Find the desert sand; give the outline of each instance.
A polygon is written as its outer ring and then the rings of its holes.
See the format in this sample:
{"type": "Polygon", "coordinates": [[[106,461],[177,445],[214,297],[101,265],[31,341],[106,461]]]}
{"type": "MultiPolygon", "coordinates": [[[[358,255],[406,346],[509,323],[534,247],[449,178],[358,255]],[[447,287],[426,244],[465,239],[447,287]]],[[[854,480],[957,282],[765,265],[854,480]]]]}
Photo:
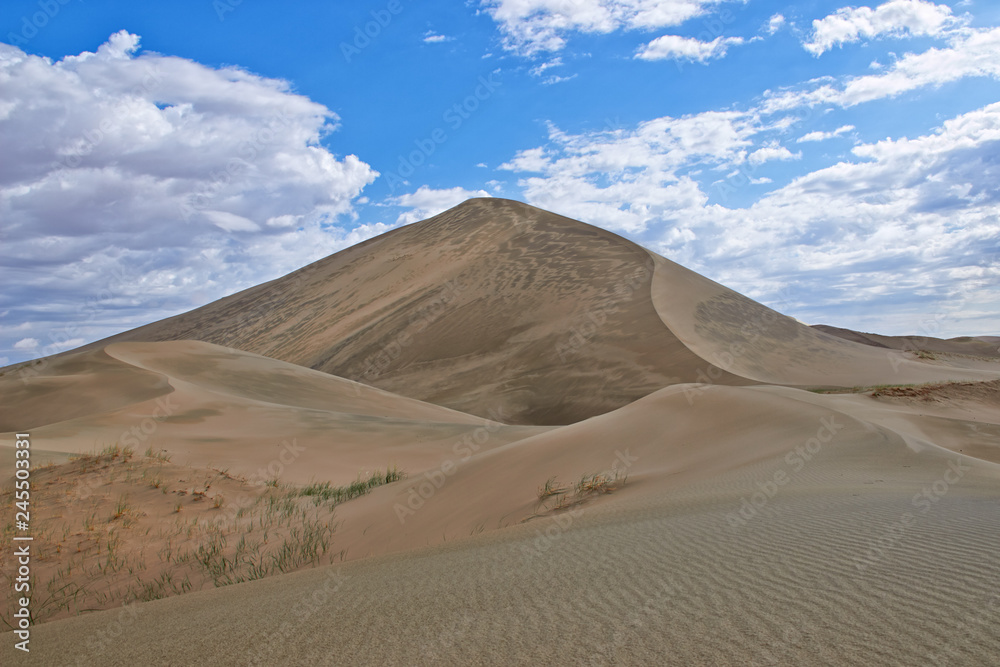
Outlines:
{"type": "MultiPolygon", "coordinates": [[[[192,311],[49,359],[2,370],[4,470],[11,470],[13,433],[30,431],[39,483],[37,515],[51,527],[39,549],[38,577],[95,589],[37,619],[26,661],[7,632],[0,650],[4,664],[152,665],[343,664],[996,665],[1000,651],[1000,358],[995,339],[896,338],[800,323],[608,232],[515,202],[483,198],[360,244],[277,280],[192,311]],[[286,503],[261,553],[297,539],[292,526],[324,526],[329,543],[316,558],[286,559],[258,579],[237,568],[241,583],[212,580],[194,562],[158,557],[167,540],[177,550],[184,521],[193,546],[243,495],[255,509],[286,503]],[[342,502],[314,503],[306,485],[342,486],[392,468],[406,474],[342,502]],[[114,536],[135,572],[113,567],[114,593],[100,598],[101,536],[114,536]],[[140,588],[165,573],[188,577],[188,587],[140,588]]],[[[225,555],[245,526],[234,519],[226,525],[225,555]]]]}

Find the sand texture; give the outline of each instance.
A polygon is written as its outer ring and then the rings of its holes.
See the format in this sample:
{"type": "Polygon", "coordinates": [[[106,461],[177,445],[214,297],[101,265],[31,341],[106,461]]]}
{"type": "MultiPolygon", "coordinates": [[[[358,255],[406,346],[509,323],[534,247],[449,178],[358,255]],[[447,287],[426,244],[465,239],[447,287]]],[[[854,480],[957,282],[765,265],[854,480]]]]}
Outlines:
{"type": "Polygon", "coordinates": [[[802,324],[610,233],[515,202],[473,200],[429,220],[392,231],[282,278],[195,310],[38,363],[4,369],[0,378],[3,469],[12,465],[11,432],[29,430],[38,461],[40,527],[38,571],[87,590],[33,627],[30,657],[14,651],[10,632],[0,646],[2,664],[75,665],[309,664],[434,665],[1000,665],[1000,365],[995,338],[941,339],[881,336],[802,324]],[[176,557],[182,543],[215,544],[227,559],[248,523],[234,511],[238,494],[269,535],[255,553],[272,565],[263,577],[238,564],[222,580],[197,558],[176,557]],[[306,526],[321,527],[329,543],[315,557],[277,558],[276,545],[300,539],[306,526]],[[389,469],[406,473],[344,498],[317,498],[315,489],[342,488],[389,469]],[[101,545],[114,538],[134,571],[109,563],[101,545]],[[184,590],[149,586],[154,577],[189,578],[184,590]]]}

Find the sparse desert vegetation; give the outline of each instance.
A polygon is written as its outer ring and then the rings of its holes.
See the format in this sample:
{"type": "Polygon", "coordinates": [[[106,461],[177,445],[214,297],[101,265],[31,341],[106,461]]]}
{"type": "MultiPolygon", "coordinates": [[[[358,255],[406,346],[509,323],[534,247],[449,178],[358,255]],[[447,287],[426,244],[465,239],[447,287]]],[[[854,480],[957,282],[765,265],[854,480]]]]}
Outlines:
{"type": "Polygon", "coordinates": [[[616,470],[583,475],[575,485],[570,486],[558,482],[556,477],[549,477],[537,491],[538,501],[534,514],[526,518],[525,521],[580,505],[597,496],[609,494],[620,489],[626,484],[628,475],[620,470],[616,470]]]}
{"type": "MultiPolygon", "coordinates": [[[[395,467],[361,476],[350,485],[336,486],[324,481],[301,487],[277,482],[259,483],[218,470],[173,465],[166,451],[148,449],[143,457],[117,445],[109,445],[65,463],[37,469],[32,476],[35,544],[32,578],[34,623],[116,606],[123,603],[156,599],[208,587],[228,585],[342,559],[345,550],[335,545],[335,507],[385,484],[402,479],[404,474],[395,467]]],[[[9,551],[0,553],[0,568],[5,586],[13,586],[9,551]]],[[[6,487],[0,497],[6,516],[13,517],[14,493],[6,487]]],[[[12,602],[7,603],[0,616],[0,627],[11,629],[12,602]]],[[[2,529],[3,540],[9,541],[15,530],[10,521],[2,529]]]]}

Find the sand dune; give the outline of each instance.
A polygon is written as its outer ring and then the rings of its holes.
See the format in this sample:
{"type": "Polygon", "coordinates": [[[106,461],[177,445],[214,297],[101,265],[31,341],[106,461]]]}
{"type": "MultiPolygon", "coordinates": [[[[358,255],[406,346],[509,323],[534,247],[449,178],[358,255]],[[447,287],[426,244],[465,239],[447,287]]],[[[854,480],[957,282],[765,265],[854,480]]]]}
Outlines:
{"type": "Polygon", "coordinates": [[[968,336],[943,339],[931,336],[887,336],[870,333],[864,333],[826,325],[814,325],[814,328],[829,334],[868,345],[890,349],[909,351],[915,351],[983,357],[993,359],[1000,357],[1000,339],[991,336],[973,337],[968,336]]]}
{"type": "Polygon", "coordinates": [[[689,406],[681,388],[669,388],[613,413],[491,450],[468,461],[401,526],[391,512],[415,477],[344,506],[342,539],[356,546],[369,539],[397,553],[299,573],[46,624],[36,629],[40,661],[71,652],[87,664],[153,664],[166,653],[177,663],[274,664],[274,660],[321,664],[517,664],[525,662],[596,664],[926,664],[991,664],[1000,649],[994,626],[1000,619],[1000,604],[992,584],[1000,577],[997,495],[1000,467],[888,429],[873,416],[899,408],[867,396],[819,395],[789,388],[710,388],[689,406]],[[615,447],[628,443],[629,481],[622,490],[569,511],[518,522],[534,510],[534,485],[545,475],[573,475],[615,462],[615,447]],[[476,536],[474,506],[482,519],[508,519],[510,528],[476,536]],[[705,423],[722,405],[733,418],[724,425],[705,423]],[[421,537],[436,546],[413,550],[421,537]]]}
{"type": "Polygon", "coordinates": [[[166,449],[184,464],[228,469],[235,474],[254,475],[265,469],[290,482],[329,481],[339,484],[351,481],[361,472],[394,465],[410,470],[433,465],[467,435],[489,424],[493,445],[539,432],[539,428],[507,426],[261,356],[196,341],[154,343],[115,343],[99,354],[90,351],[54,367],[55,379],[43,373],[23,382],[14,375],[3,379],[4,384],[31,396],[22,410],[12,411],[8,420],[23,419],[29,423],[38,449],[72,453],[90,452],[115,443],[140,451],[166,449]],[[43,425],[49,406],[72,405],[77,392],[88,390],[95,396],[104,396],[99,409],[85,416],[65,419],[73,413],[55,410],[53,422],[43,425]],[[151,396],[135,390],[137,378],[158,389],[151,396]],[[99,363],[86,363],[96,357],[99,363]]]}
{"type": "Polygon", "coordinates": [[[653,303],[664,322],[689,348],[708,362],[739,376],[764,383],[816,386],[851,386],[890,383],[915,383],[948,380],[989,380],[995,377],[998,359],[969,363],[964,360],[926,361],[902,350],[886,350],[850,341],[804,325],[664,258],[656,258],[652,295],[653,303]]]}
{"type": "MultiPolygon", "coordinates": [[[[423,222],[389,232],[276,280],[179,316],[128,332],[109,340],[153,341],[193,339],[229,346],[319,370],[483,417],[501,407],[512,424],[567,424],[619,407],[671,383],[701,381],[707,365],[663,325],[649,298],[654,264],[646,250],[610,232],[512,201],[478,198],[423,222]]],[[[748,380],[721,372],[715,381],[722,384],[750,384],[748,380]]]]}
{"type": "MultiPolygon", "coordinates": [[[[34,629],[30,664],[132,665],[137,664],[660,664],[683,665],[997,664],[1000,563],[1000,361],[984,353],[988,337],[913,348],[908,340],[809,327],[605,231],[511,201],[474,199],[446,213],[360,244],[287,276],[193,311],[39,363],[4,370],[0,431],[30,429],[36,451],[78,453],[115,443],[171,453],[177,484],[210,471],[276,478],[275,492],[295,496],[305,482],[349,483],[362,473],[398,465],[407,475],[336,506],[333,542],[342,562],[310,561],[306,570],[43,623],[34,629]]],[[[74,463],[45,478],[71,485],[74,463]]],[[[94,491],[108,505],[119,488],[94,491]]],[[[4,641],[0,656],[13,662],[12,641],[4,641]]]]}

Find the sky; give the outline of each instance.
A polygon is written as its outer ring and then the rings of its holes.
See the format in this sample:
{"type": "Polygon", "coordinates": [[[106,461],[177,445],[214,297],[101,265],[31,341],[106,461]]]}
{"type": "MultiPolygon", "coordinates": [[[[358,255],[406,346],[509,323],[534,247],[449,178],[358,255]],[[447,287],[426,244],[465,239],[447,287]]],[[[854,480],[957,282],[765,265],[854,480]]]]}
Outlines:
{"type": "Polygon", "coordinates": [[[89,0],[6,0],[0,14],[0,366],[52,354],[190,309],[279,276],[367,238],[434,215],[474,196],[508,197],[604,227],[806,323],[822,323],[881,333],[940,336],[1000,334],[1000,2],[894,0],[864,5],[835,0],[507,0],[300,2],[209,0],[144,3],[89,0]]]}

